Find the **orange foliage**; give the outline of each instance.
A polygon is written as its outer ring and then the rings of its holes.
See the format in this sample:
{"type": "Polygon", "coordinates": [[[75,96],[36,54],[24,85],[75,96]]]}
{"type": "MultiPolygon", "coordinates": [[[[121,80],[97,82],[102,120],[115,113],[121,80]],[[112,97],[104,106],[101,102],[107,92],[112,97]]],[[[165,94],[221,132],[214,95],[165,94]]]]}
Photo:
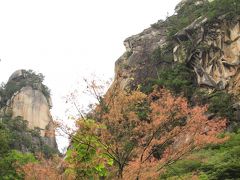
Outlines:
{"type": "Polygon", "coordinates": [[[56,157],[48,160],[44,159],[42,155],[40,155],[38,156],[39,162],[31,163],[26,164],[19,168],[18,172],[19,171],[24,173],[24,179],[27,180],[56,180],[71,179],[71,177],[64,177],[59,171],[60,166],[62,162],[62,160],[61,159],[56,157]]]}
{"type": "Polygon", "coordinates": [[[112,100],[111,98],[111,103],[108,103],[108,111],[103,114],[102,118],[102,122],[108,129],[108,133],[104,133],[104,137],[102,139],[106,143],[108,147],[108,152],[112,153],[112,156],[118,167],[118,176],[121,177],[124,168],[128,161],[134,156],[136,148],[139,133],[133,129],[139,124],[139,119],[137,115],[134,110],[135,104],[140,104],[147,99],[147,95],[137,91],[135,91],[130,94],[123,92],[119,92],[112,100]]]}
{"type": "MultiPolygon", "coordinates": [[[[162,89],[156,89],[148,96],[140,92],[136,91],[130,93],[122,92],[114,92],[112,95],[108,94],[105,98],[101,98],[96,91],[97,86],[92,86],[93,92],[99,102],[92,117],[96,119],[99,123],[105,125],[106,129],[102,130],[95,128],[92,130],[88,131],[88,135],[92,136],[92,132],[100,138],[96,140],[104,147],[103,152],[114,160],[118,170],[117,177],[129,180],[134,179],[158,179],[160,173],[164,167],[170,165],[191,151],[202,147],[209,143],[219,143],[224,142],[226,138],[220,139],[216,136],[226,128],[226,119],[214,118],[210,120],[206,117],[207,106],[199,106],[191,107],[185,98],[173,96],[168,90],[162,89]],[[135,108],[148,104],[149,108],[144,116],[139,117],[139,109],[135,108]]],[[[81,130],[81,124],[77,124],[81,130]]],[[[145,109],[140,108],[142,111],[145,109]]]]}
{"type": "Polygon", "coordinates": [[[165,165],[169,165],[179,159],[187,153],[195,149],[200,148],[209,143],[220,143],[225,141],[227,139],[220,139],[215,137],[226,128],[226,120],[216,118],[209,120],[206,115],[207,107],[203,106],[190,107],[186,99],[182,97],[174,97],[168,90],[162,89],[160,90],[156,90],[148,97],[151,105],[151,121],[150,122],[141,121],[137,127],[136,125],[135,131],[139,132],[142,137],[139,141],[139,145],[137,151],[138,156],[130,162],[124,173],[124,179],[129,179],[131,176],[133,180],[137,177],[141,179],[157,179],[160,168],[161,170],[165,165]]]}

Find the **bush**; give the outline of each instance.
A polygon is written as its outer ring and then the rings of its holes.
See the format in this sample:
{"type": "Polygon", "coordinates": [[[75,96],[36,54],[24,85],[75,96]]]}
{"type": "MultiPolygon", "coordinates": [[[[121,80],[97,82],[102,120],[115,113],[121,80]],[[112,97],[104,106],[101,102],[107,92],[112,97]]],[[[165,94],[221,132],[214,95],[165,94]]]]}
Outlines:
{"type": "Polygon", "coordinates": [[[150,106],[147,101],[143,101],[143,102],[135,104],[134,106],[134,110],[136,113],[139,119],[142,120],[148,121],[149,120],[150,106]]]}
{"type": "Polygon", "coordinates": [[[151,59],[151,60],[155,62],[156,63],[157,63],[162,60],[163,60],[162,53],[162,51],[160,47],[158,47],[152,52],[151,59]]]}
{"type": "Polygon", "coordinates": [[[49,158],[53,157],[54,154],[57,154],[57,150],[48,146],[49,145],[42,145],[41,153],[42,152],[44,154],[45,158],[49,159],[49,158]]]}
{"type": "Polygon", "coordinates": [[[233,95],[227,93],[222,91],[218,91],[214,93],[213,93],[210,98],[209,103],[209,111],[218,115],[222,117],[225,117],[229,119],[229,120],[233,120],[234,116],[233,101],[233,95]]]}
{"type": "Polygon", "coordinates": [[[210,20],[208,21],[213,21],[218,17],[225,14],[227,15],[227,19],[231,19],[238,15],[240,15],[240,1],[238,0],[215,0],[211,2],[207,1],[203,2],[202,4],[196,5],[195,6],[196,0],[189,0],[183,6],[179,9],[177,14],[172,16],[168,18],[167,19],[165,23],[167,27],[168,31],[168,39],[170,40],[176,33],[192,23],[195,20],[200,17],[206,17],[210,20]]]}
{"type": "Polygon", "coordinates": [[[210,179],[216,179],[221,180],[230,179],[234,180],[239,178],[240,176],[240,132],[237,133],[227,134],[230,138],[228,141],[222,144],[211,145],[199,151],[195,152],[185,159],[181,160],[167,168],[166,167],[166,172],[161,175],[161,178],[164,179],[178,176],[183,177],[190,174],[193,175],[197,175],[201,180],[210,179]]]}
{"type": "Polygon", "coordinates": [[[194,76],[192,71],[183,64],[175,64],[175,65],[168,69],[161,70],[159,73],[159,79],[156,80],[156,84],[164,87],[170,90],[176,94],[182,93],[187,97],[192,95],[194,88],[193,84],[194,80],[193,78],[194,76]]]}
{"type": "Polygon", "coordinates": [[[159,70],[158,77],[158,79],[150,79],[146,81],[147,82],[143,84],[140,89],[141,91],[147,94],[151,93],[155,85],[164,87],[168,89],[172,92],[176,94],[180,94],[183,93],[183,95],[189,99],[190,99],[194,92],[195,88],[194,83],[195,85],[195,81],[193,72],[183,64],[174,64],[174,65],[168,68],[163,69],[159,70]]]}
{"type": "Polygon", "coordinates": [[[163,180],[164,179],[175,176],[181,176],[186,174],[190,172],[196,171],[201,167],[201,163],[200,161],[185,159],[186,160],[182,160],[178,162],[172,166],[168,167],[166,173],[165,173],[160,176],[163,180]]]}
{"type": "Polygon", "coordinates": [[[208,94],[204,92],[200,92],[196,91],[195,94],[197,96],[198,100],[201,104],[208,104],[209,108],[208,109],[209,112],[221,117],[224,117],[230,120],[230,121],[235,120],[234,114],[234,110],[233,106],[234,102],[234,97],[233,95],[223,91],[216,91],[210,94],[208,94]]]}
{"type": "Polygon", "coordinates": [[[0,173],[1,179],[11,180],[12,179],[16,179],[16,180],[20,179],[24,179],[24,175],[20,172],[19,173],[18,169],[21,166],[30,162],[36,162],[36,160],[33,154],[27,153],[22,153],[18,151],[14,150],[12,150],[3,157],[0,158],[0,173]]]}
{"type": "Polygon", "coordinates": [[[25,75],[23,79],[19,79],[19,80],[15,82],[14,80],[10,81],[6,84],[2,84],[1,88],[0,89],[0,95],[2,98],[1,103],[1,107],[5,106],[8,100],[12,97],[14,93],[18,91],[22,88],[26,86],[30,86],[33,88],[37,88],[33,86],[36,84],[41,84],[41,90],[44,95],[47,99],[50,97],[50,90],[47,86],[42,84],[44,79],[44,77],[41,73],[37,74],[33,71],[31,70],[24,71],[24,73],[25,75]]]}

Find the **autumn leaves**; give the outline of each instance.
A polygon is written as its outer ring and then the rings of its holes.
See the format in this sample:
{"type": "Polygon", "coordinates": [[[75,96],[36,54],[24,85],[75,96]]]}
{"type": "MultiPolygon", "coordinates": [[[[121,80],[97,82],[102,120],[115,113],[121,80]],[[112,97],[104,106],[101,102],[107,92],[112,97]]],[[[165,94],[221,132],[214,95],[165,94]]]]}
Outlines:
{"type": "MultiPolygon", "coordinates": [[[[83,178],[96,177],[115,177],[127,179],[145,179],[149,177],[153,179],[158,177],[164,167],[170,165],[188,153],[209,143],[218,143],[226,140],[217,138],[218,134],[223,131],[226,126],[226,120],[215,118],[210,120],[206,117],[207,106],[199,106],[191,107],[184,97],[175,97],[170,91],[163,89],[155,89],[150,95],[146,95],[138,91],[134,91],[130,93],[122,92],[115,92],[113,99],[109,93],[96,108],[98,116],[97,120],[81,119],[77,122],[79,128],[74,137],[72,147],[68,156],[69,164],[75,177],[83,176],[82,172],[88,171],[83,178]]],[[[92,115],[92,119],[97,116],[92,115]]]]}

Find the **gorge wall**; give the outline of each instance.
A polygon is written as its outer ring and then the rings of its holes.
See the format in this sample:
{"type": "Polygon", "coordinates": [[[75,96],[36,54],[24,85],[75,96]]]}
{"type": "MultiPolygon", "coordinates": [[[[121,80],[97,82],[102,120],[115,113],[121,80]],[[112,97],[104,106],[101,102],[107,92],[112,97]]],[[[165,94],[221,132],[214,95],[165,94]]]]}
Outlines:
{"type": "Polygon", "coordinates": [[[184,0],[177,5],[175,14],[164,21],[160,20],[149,28],[138,34],[127,38],[124,42],[127,51],[116,61],[115,68],[115,79],[112,86],[116,86],[120,89],[136,88],[150,78],[157,78],[157,72],[166,67],[175,63],[180,63],[185,64],[195,72],[197,83],[200,87],[205,87],[215,89],[226,90],[235,94],[239,94],[239,82],[240,75],[238,69],[240,61],[240,17],[236,15],[231,20],[227,19],[226,15],[219,16],[211,20],[203,16],[198,17],[185,27],[180,29],[170,39],[169,31],[171,22],[184,7],[185,5],[189,7],[189,2],[196,9],[208,1],[203,0],[184,0]],[[161,48],[162,57],[154,57],[154,54],[157,48],[161,48]]]}
{"type": "MultiPolygon", "coordinates": [[[[218,1],[198,0],[183,0],[176,6],[175,13],[171,16],[166,18],[166,20],[160,20],[139,34],[131,36],[124,41],[124,45],[126,50],[122,56],[115,62],[115,77],[113,83],[108,92],[113,92],[117,90],[122,90],[129,91],[146,87],[149,83],[149,81],[154,80],[153,84],[161,82],[164,77],[160,77],[167,75],[167,70],[174,70],[175,66],[180,64],[190,70],[192,74],[187,76],[192,79],[190,83],[195,90],[195,94],[188,94],[193,102],[197,91],[204,91],[209,99],[213,97],[215,92],[220,92],[226,99],[233,95],[233,101],[228,105],[232,108],[235,114],[239,114],[240,110],[239,102],[240,94],[240,74],[239,70],[240,60],[240,10],[239,3],[226,1],[219,7],[218,1]],[[223,94],[225,93],[229,94],[229,97],[223,94]],[[165,71],[165,74],[160,72],[165,71]]],[[[174,77],[184,73],[181,69],[175,71],[174,77]]],[[[168,76],[168,83],[175,83],[173,77],[168,76]]],[[[218,100],[213,99],[213,101],[218,101],[222,98],[219,95],[218,100]]],[[[240,120],[240,116],[238,115],[235,119],[240,120]]],[[[215,104],[213,108],[218,108],[215,104]]],[[[211,101],[205,101],[208,103],[211,101]]]]}
{"type": "Polygon", "coordinates": [[[235,94],[239,94],[239,70],[238,72],[240,61],[240,18],[238,17],[230,21],[225,19],[223,15],[223,17],[219,17],[216,21],[212,23],[208,22],[207,18],[200,18],[187,27],[182,30],[175,35],[176,44],[174,48],[174,60],[178,62],[185,62],[191,65],[195,72],[197,79],[198,84],[222,90],[225,89],[235,94]]]}

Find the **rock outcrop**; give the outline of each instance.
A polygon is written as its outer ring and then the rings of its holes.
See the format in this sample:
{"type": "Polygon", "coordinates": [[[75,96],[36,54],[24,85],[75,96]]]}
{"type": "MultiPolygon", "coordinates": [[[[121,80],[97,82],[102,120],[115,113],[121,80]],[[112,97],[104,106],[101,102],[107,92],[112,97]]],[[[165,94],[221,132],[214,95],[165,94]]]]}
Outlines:
{"type": "Polygon", "coordinates": [[[28,128],[33,129],[37,128],[40,130],[40,134],[44,141],[49,147],[57,149],[57,145],[56,143],[54,126],[52,117],[50,111],[51,105],[52,107],[50,95],[46,93],[46,86],[43,85],[41,81],[41,76],[39,79],[35,73],[33,75],[25,70],[18,70],[13,73],[9,79],[6,87],[10,86],[10,90],[16,88],[17,90],[13,93],[11,93],[11,97],[7,100],[6,104],[2,109],[2,113],[3,115],[7,113],[13,117],[11,118],[21,117],[28,122],[28,128]]]}
{"type": "MultiPolygon", "coordinates": [[[[240,57],[240,17],[236,16],[230,20],[226,18],[226,15],[223,15],[210,21],[207,17],[200,16],[187,26],[176,33],[174,37],[169,38],[168,31],[171,17],[164,21],[161,20],[139,34],[127,38],[124,42],[127,51],[116,61],[115,68],[115,78],[113,84],[110,89],[111,92],[114,87],[121,90],[132,89],[136,89],[140,84],[144,84],[145,81],[150,78],[158,79],[158,71],[169,65],[169,61],[165,61],[166,56],[156,62],[153,60],[152,56],[156,48],[160,47],[163,52],[170,56],[169,58],[172,64],[175,62],[187,64],[187,66],[192,68],[196,75],[197,84],[205,88],[220,90],[225,90],[236,95],[240,95],[240,75],[239,71],[240,57]]],[[[209,1],[205,0],[198,0],[194,1],[190,0],[184,0],[177,5],[175,16],[184,6],[188,7],[187,3],[192,3],[192,7],[196,5],[196,9],[209,1]]]]}
{"type": "MultiPolygon", "coordinates": [[[[164,46],[166,41],[166,29],[163,25],[162,28],[157,29],[153,28],[149,28],[145,30],[141,33],[128,38],[124,41],[124,45],[126,48],[126,52],[116,61],[115,66],[115,80],[112,87],[116,86],[123,90],[135,88],[141,83],[145,81],[147,78],[156,77],[157,75],[157,68],[162,66],[163,68],[164,64],[160,63],[153,60],[152,59],[151,55],[156,48],[160,46],[164,46]]],[[[160,27],[162,22],[159,20],[160,27]]]]}
{"type": "Polygon", "coordinates": [[[24,87],[12,97],[11,102],[9,106],[11,107],[13,115],[13,117],[22,116],[23,118],[24,119],[28,121],[28,124],[29,128],[34,129],[34,127],[38,127],[42,130],[41,135],[44,136],[45,134],[45,130],[48,124],[52,121],[47,100],[40,90],[34,90],[32,87],[28,86],[24,87]]]}
{"type": "Polygon", "coordinates": [[[176,40],[176,45],[174,49],[174,57],[175,61],[181,62],[185,62],[191,65],[196,73],[198,84],[221,90],[226,89],[230,92],[239,93],[240,77],[238,72],[240,61],[240,18],[238,17],[231,21],[227,21],[223,16],[212,22],[208,22],[206,18],[200,18],[180,32],[176,34],[175,38],[176,40]]]}

